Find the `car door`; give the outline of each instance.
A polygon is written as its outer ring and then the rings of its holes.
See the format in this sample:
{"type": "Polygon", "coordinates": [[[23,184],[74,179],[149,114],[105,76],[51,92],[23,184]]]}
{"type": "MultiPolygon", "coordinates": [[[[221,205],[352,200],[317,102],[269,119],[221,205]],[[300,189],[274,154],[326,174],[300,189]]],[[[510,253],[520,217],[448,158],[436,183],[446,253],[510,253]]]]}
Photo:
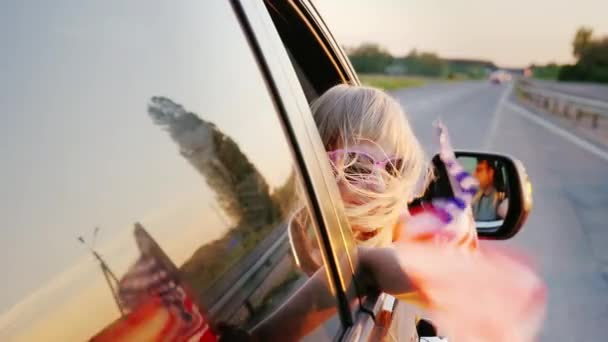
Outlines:
{"type": "MultiPolygon", "coordinates": [[[[344,53],[331,34],[325,23],[313,5],[307,1],[265,0],[264,6],[252,5],[248,12],[250,16],[259,18],[261,28],[257,34],[274,43],[270,44],[260,51],[268,60],[272,60],[275,67],[280,65],[291,82],[292,91],[300,92],[300,108],[308,124],[313,144],[322,144],[312,122],[309,109],[303,98],[310,103],[331,86],[341,83],[359,84],[357,76],[344,53]],[[280,37],[280,44],[273,35],[280,37]],[[273,21],[269,23],[268,16],[273,21]]],[[[415,310],[410,306],[399,303],[390,295],[378,293],[367,293],[359,292],[357,305],[351,305],[351,310],[355,320],[345,336],[344,340],[372,340],[387,336],[402,340],[416,339],[415,326],[415,310]]],[[[342,227],[343,239],[351,261],[346,265],[351,267],[352,275],[357,273],[356,248],[343,213],[333,177],[326,167],[323,171],[333,207],[322,212],[328,218],[335,216],[342,227]]],[[[324,157],[325,152],[322,146],[318,146],[316,152],[324,157]]]]}
{"type": "Polygon", "coordinates": [[[351,328],[358,303],[352,276],[356,258],[331,177],[302,88],[283,46],[262,3],[231,1],[87,1],[59,0],[34,2],[11,1],[0,4],[0,41],[6,49],[0,59],[3,72],[0,99],[4,112],[0,135],[3,158],[0,203],[2,256],[0,264],[6,273],[0,305],[0,341],[109,341],[184,340],[194,337],[204,341],[255,338],[263,340],[338,340],[351,328]],[[309,243],[316,252],[319,267],[313,275],[303,272],[290,244],[290,229],[296,217],[306,219],[309,243]]]}

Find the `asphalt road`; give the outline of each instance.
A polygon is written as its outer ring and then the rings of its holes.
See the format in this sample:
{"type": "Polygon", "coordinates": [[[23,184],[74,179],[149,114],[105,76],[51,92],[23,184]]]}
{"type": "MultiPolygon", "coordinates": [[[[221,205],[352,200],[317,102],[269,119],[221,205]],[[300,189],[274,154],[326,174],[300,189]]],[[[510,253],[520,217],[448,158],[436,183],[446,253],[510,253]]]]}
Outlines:
{"type": "Polygon", "coordinates": [[[534,259],[549,288],[548,314],[541,337],[541,341],[608,341],[608,151],[582,142],[555,127],[550,118],[536,113],[527,112],[514,104],[508,85],[493,85],[487,82],[429,84],[425,87],[395,91],[393,95],[400,101],[406,110],[413,128],[429,154],[436,149],[432,132],[432,122],[440,116],[449,129],[453,144],[458,149],[489,150],[508,154],[520,159],[526,166],[534,188],[534,208],[524,229],[513,239],[503,243],[523,250],[534,259]]]}

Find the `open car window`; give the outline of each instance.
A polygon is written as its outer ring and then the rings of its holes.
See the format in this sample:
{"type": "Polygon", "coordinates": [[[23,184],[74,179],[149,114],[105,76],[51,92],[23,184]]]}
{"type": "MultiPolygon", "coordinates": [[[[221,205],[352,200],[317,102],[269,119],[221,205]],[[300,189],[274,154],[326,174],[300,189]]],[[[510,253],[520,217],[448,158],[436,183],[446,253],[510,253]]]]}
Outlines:
{"type": "Polygon", "coordinates": [[[1,5],[2,41],[8,52],[0,56],[1,64],[7,67],[2,80],[4,112],[0,148],[4,157],[0,211],[3,223],[1,266],[12,275],[4,281],[0,307],[0,340],[49,341],[93,340],[98,341],[170,339],[180,337],[256,334],[254,327],[275,322],[289,322],[272,328],[283,336],[313,340],[333,340],[342,330],[334,296],[327,285],[306,197],[290,145],[266,83],[228,1],[121,1],[85,2],[60,0],[29,5],[23,2],[1,5]],[[306,290],[308,304],[289,311],[279,311],[295,303],[290,300],[306,290]],[[300,260],[294,257],[292,245],[307,251],[310,259],[300,260]]]}

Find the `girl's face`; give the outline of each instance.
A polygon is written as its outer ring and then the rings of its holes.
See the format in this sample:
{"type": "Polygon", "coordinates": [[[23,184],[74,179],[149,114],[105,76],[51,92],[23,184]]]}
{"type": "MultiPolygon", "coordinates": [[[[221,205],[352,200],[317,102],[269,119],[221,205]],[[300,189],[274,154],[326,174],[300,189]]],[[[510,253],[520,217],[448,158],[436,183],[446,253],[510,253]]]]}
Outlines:
{"type": "MultiPolygon", "coordinates": [[[[385,170],[390,170],[394,163],[392,159],[395,153],[394,149],[390,144],[379,142],[374,142],[367,140],[363,140],[354,145],[349,145],[346,151],[356,151],[361,154],[372,158],[381,164],[369,165],[370,166],[376,168],[381,168],[382,170],[375,169],[371,172],[370,177],[380,177],[379,175],[385,170]]],[[[347,184],[345,179],[341,177],[338,181],[338,185],[342,199],[346,203],[353,205],[359,205],[364,204],[369,200],[362,195],[351,190],[351,185],[347,184]]],[[[379,187],[377,179],[371,186],[374,189],[369,189],[376,192],[382,191],[379,187]]],[[[365,182],[363,182],[356,185],[364,187],[368,186],[365,182]]],[[[361,231],[360,227],[353,226],[353,231],[361,231]]],[[[368,165],[363,165],[365,169],[368,165]]]]}

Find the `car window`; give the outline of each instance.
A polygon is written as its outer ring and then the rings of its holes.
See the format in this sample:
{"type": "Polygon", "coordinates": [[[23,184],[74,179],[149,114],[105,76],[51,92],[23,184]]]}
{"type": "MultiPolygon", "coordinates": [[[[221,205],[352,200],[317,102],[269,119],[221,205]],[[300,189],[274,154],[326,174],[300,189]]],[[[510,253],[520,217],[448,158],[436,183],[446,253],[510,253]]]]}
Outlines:
{"type": "Polygon", "coordinates": [[[0,304],[0,341],[144,340],[215,334],[247,334],[257,325],[279,314],[279,307],[289,307],[292,295],[307,290],[310,304],[288,318],[291,325],[272,328],[314,341],[333,339],[342,328],[330,290],[323,286],[310,290],[311,281],[325,275],[322,260],[291,149],[264,80],[228,1],[118,1],[88,2],[59,0],[35,2],[13,1],[0,5],[0,40],[4,47],[0,60],[2,74],[0,98],[4,110],[0,127],[0,152],[3,157],[0,185],[1,249],[0,265],[6,272],[0,304]],[[295,323],[303,324],[294,330],[282,331],[295,323]],[[322,311],[322,319],[308,319],[322,311]],[[315,302],[316,297],[330,300],[315,302]]]}

